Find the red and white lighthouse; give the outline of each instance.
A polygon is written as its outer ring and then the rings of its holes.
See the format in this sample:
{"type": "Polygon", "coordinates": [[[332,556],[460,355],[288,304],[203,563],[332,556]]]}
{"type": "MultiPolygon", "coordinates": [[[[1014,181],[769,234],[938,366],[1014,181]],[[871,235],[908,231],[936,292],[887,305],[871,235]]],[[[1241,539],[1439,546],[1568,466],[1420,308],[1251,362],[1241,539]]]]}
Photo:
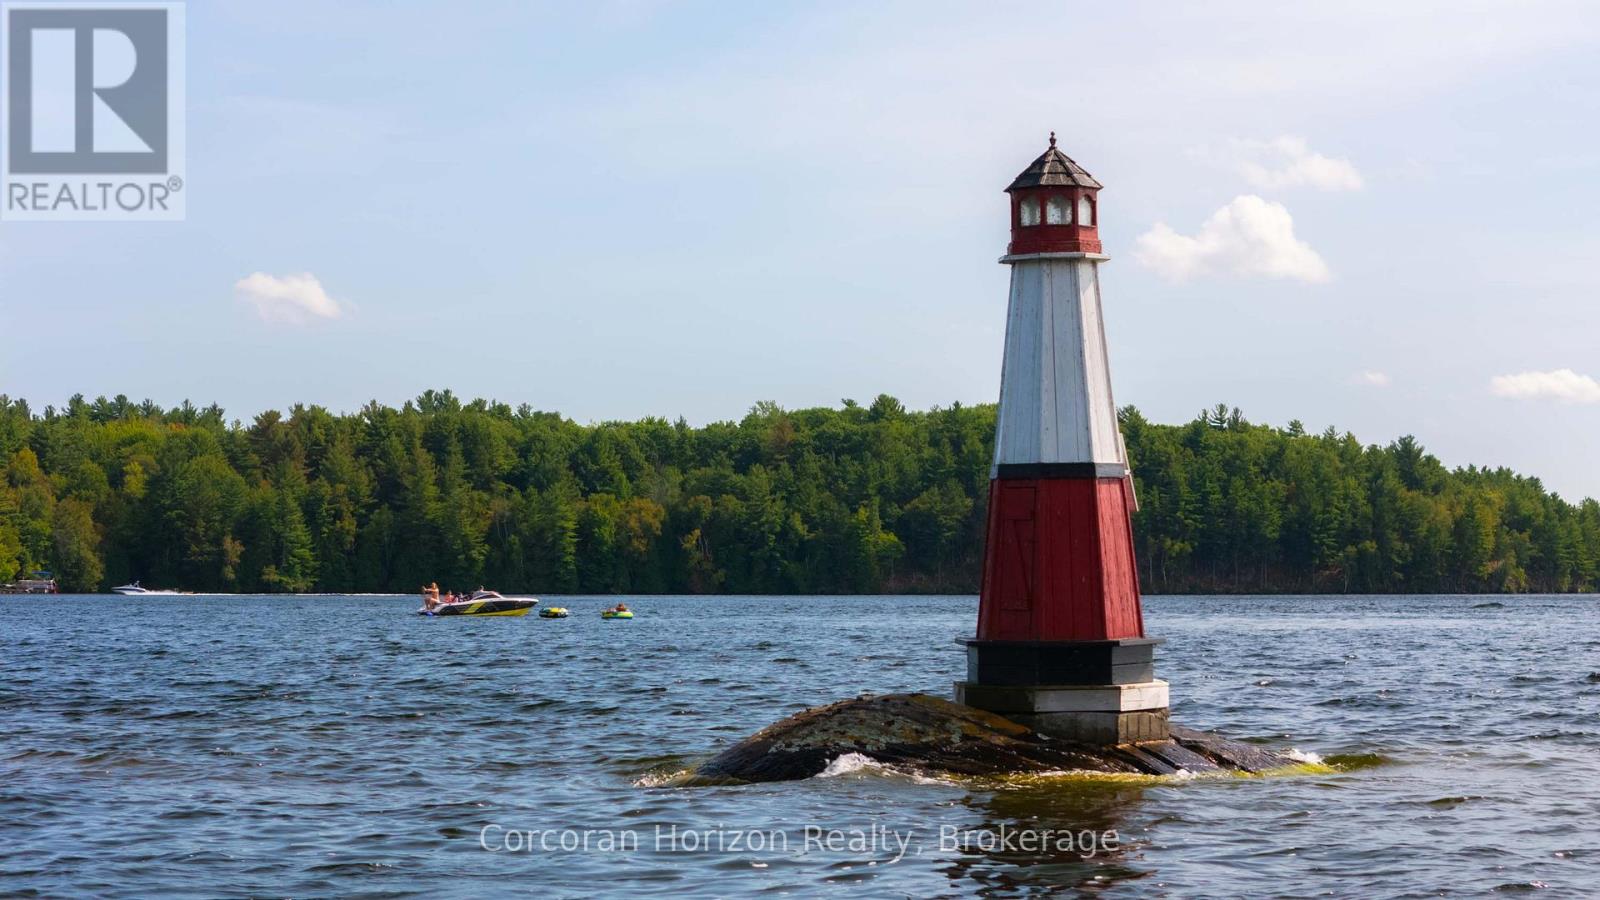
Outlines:
{"type": "Polygon", "coordinates": [[[1135,500],[1112,392],[1102,315],[1099,268],[1106,260],[1098,234],[1100,182],[1059,150],[1052,132],[1049,149],[1010,183],[1011,242],[1002,261],[1012,269],[977,636],[968,643],[968,678],[957,684],[957,701],[996,712],[1048,733],[1090,743],[1126,743],[1167,739],[1168,685],[1153,678],[1153,641],[1144,634],[1130,520],[1135,500]]]}

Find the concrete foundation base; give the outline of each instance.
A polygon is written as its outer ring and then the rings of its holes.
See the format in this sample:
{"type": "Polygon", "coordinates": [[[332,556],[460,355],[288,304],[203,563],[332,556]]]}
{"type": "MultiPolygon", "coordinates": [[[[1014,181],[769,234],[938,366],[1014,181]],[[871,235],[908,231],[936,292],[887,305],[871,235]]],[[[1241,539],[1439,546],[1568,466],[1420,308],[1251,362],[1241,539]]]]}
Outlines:
{"type": "Polygon", "coordinates": [[[964,681],[955,683],[956,703],[995,713],[1039,732],[1078,743],[1105,745],[1168,740],[1168,685],[1165,681],[1154,680],[1135,684],[1105,685],[991,685],[964,681]]]}
{"type": "Polygon", "coordinates": [[[1005,713],[1004,717],[1044,734],[1065,740],[1092,745],[1110,745],[1165,741],[1170,738],[1168,709],[1127,712],[1088,712],[1023,714],[1005,713]]]}
{"type": "Polygon", "coordinates": [[[1160,679],[1131,684],[1088,685],[994,685],[965,681],[956,683],[956,702],[1004,715],[1013,713],[1126,712],[1165,709],[1169,704],[1169,685],[1160,679]]]}

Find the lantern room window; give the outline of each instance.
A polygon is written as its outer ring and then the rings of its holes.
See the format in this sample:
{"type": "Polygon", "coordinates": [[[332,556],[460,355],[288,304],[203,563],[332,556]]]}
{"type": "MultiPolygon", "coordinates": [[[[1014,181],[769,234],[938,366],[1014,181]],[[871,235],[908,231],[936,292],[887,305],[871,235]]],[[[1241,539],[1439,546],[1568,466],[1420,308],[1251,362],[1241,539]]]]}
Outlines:
{"type": "Polygon", "coordinates": [[[1061,196],[1050,197],[1046,206],[1046,224],[1053,225],[1060,225],[1071,224],[1071,213],[1070,200],[1061,196]]]}
{"type": "Polygon", "coordinates": [[[1095,226],[1093,204],[1087,193],[1079,197],[1079,224],[1083,226],[1090,227],[1095,226]]]}
{"type": "Polygon", "coordinates": [[[1034,226],[1040,224],[1040,208],[1038,200],[1033,198],[1028,198],[1021,201],[1019,208],[1019,220],[1021,226],[1034,226]]]}

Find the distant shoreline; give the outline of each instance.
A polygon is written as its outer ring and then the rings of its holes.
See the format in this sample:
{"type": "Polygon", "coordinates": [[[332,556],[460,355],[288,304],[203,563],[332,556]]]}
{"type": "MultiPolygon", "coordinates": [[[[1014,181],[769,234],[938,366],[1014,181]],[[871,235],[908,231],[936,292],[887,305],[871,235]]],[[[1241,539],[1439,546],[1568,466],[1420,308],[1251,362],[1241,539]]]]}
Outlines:
{"type": "MultiPolygon", "coordinates": [[[[561,415],[430,390],[397,409],[374,404],[342,416],[311,405],[230,422],[220,408],[78,398],[36,414],[25,401],[0,398],[0,584],[48,569],[65,592],[133,582],[204,592],[412,592],[428,581],[459,589],[491,584],[506,593],[831,595],[976,593],[982,573],[996,410],[992,404],[911,411],[891,396],[796,411],[758,402],[742,420],[695,427],[659,418],[581,425],[561,415]]],[[[1600,502],[1569,503],[1534,479],[1503,469],[1447,468],[1408,436],[1384,446],[1364,445],[1349,433],[1256,425],[1221,405],[1179,425],[1153,424],[1130,406],[1119,411],[1138,507],[1131,524],[1139,581],[1149,594],[1329,594],[1586,592],[1600,589],[1600,502]]]]}

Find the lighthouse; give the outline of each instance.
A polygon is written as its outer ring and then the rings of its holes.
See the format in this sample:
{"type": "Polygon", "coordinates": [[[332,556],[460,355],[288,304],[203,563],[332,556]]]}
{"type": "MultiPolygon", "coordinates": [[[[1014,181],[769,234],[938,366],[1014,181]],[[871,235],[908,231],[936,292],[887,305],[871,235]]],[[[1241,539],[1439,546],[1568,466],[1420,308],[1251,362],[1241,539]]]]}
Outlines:
{"type": "Polygon", "coordinates": [[[1098,233],[1100,183],[1058,148],[1052,131],[1048,148],[1005,189],[1010,199],[1010,244],[1001,262],[1011,268],[1006,332],[977,631],[967,645],[967,679],[956,684],[956,701],[999,714],[1044,733],[1086,744],[1121,744],[1168,739],[1168,685],[1153,674],[1154,640],[1144,633],[1130,518],[1136,502],[1112,393],[1098,269],[1107,261],[1098,233]]]}

